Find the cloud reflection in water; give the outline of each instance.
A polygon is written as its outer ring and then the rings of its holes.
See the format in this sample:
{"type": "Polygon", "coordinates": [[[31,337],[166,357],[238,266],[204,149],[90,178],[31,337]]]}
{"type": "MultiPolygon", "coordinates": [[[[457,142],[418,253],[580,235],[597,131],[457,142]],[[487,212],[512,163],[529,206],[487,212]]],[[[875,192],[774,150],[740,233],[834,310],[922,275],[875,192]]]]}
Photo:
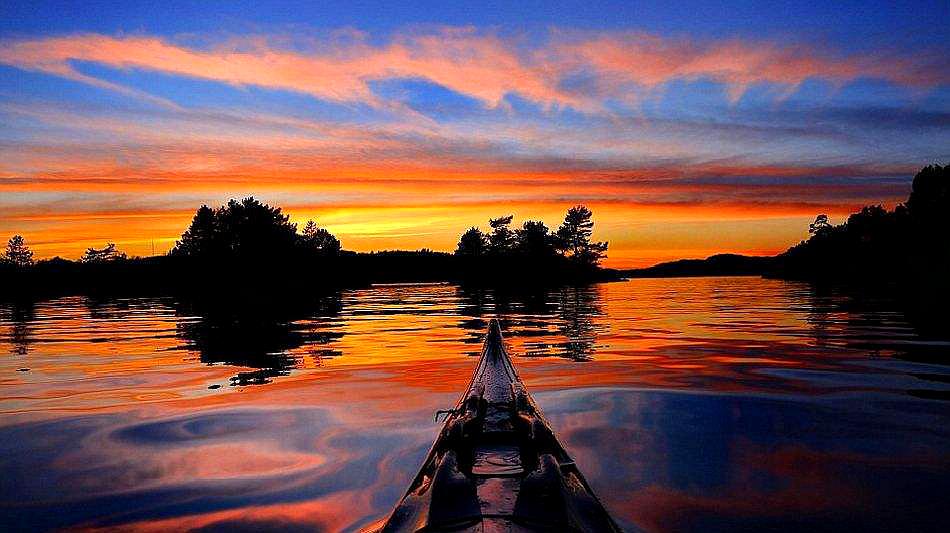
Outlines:
{"type": "Polygon", "coordinates": [[[165,299],[91,300],[76,297],[0,308],[0,401],[0,526],[10,531],[66,528],[158,530],[355,530],[381,519],[405,489],[436,433],[435,409],[450,407],[469,377],[488,318],[500,315],[520,372],[597,492],[625,527],[650,531],[762,529],[939,529],[941,496],[949,487],[948,377],[945,341],[919,334],[895,302],[816,291],[805,285],[749,278],[646,280],[523,294],[463,289],[448,285],[383,286],[331,295],[291,308],[216,308],[165,299]]]}

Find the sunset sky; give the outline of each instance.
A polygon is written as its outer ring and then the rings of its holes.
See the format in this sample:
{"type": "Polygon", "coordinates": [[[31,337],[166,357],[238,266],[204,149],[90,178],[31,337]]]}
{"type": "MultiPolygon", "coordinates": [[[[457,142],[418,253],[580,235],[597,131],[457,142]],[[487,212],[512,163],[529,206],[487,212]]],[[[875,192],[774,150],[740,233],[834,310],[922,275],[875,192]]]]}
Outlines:
{"type": "Polygon", "coordinates": [[[894,204],[906,197],[914,171],[925,164],[950,162],[950,2],[822,2],[817,3],[595,2],[312,2],[296,4],[278,1],[23,2],[0,2],[0,238],[21,233],[40,257],[78,257],[86,247],[112,241],[131,254],[163,253],[173,246],[198,206],[251,195],[284,208],[296,222],[314,218],[354,250],[430,248],[449,251],[466,228],[506,214],[541,220],[555,228],[569,206],[582,202],[594,210],[597,239],[610,241],[608,266],[637,266],[678,257],[702,257],[716,252],[775,253],[802,239],[816,213],[828,213],[834,222],[866,203],[894,204]]]}

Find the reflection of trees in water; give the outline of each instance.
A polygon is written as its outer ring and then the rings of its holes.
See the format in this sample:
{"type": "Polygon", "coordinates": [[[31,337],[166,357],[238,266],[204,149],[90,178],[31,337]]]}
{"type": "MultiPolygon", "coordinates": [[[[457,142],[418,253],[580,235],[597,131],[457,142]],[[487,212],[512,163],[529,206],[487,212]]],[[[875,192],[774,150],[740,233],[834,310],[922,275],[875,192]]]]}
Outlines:
{"type": "MultiPolygon", "coordinates": [[[[464,343],[476,345],[481,344],[488,323],[484,316],[492,314],[494,309],[492,296],[486,288],[459,286],[456,289],[460,301],[458,312],[461,318],[458,326],[465,332],[464,343]]],[[[467,354],[475,357],[479,355],[479,351],[475,350],[467,354]]]]}
{"type": "Polygon", "coordinates": [[[128,317],[131,306],[130,299],[124,299],[95,296],[87,296],[82,299],[84,305],[88,311],[91,318],[98,320],[121,320],[128,317]]]}
{"type": "MultiPolygon", "coordinates": [[[[887,289],[838,285],[834,288],[811,285],[802,297],[808,304],[807,318],[816,347],[831,350],[847,350],[870,356],[882,356],[935,365],[947,365],[950,361],[947,356],[946,344],[950,337],[945,327],[935,336],[929,322],[934,316],[946,321],[946,311],[936,307],[930,299],[910,298],[887,289]],[[922,322],[918,317],[928,317],[922,322]]],[[[945,384],[950,382],[950,377],[943,371],[928,372],[908,371],[908,375],[920,380],[906,390],[909,395],[929,399],[950,400],[945,384]]]]}
{"type": "Polygon", "coordinates": [[[829,333],[815,329],[816,339],[821,333],[848,348],[876,354],[885,354],[912,361],[939,364],[950,363],[945,343],[950,339],[950,331],[946,327],[948,314],[943,303],[930,295],[910,294],[892,287],[870,287],[862,286],[850,287],[842,285],[832,289],[812,287],[812,307],[822,303],[832,313],[839,315],[840,331],[829,333]]]}
{"type": "Polygon", "coordinates": [[[459,312],[464,317],[459,325],[466,333],[465,342],[476,344],[481,342],[487,326],[487,317],[499,317],[508,338],[520,338],[539,339],[526,341],[524,356],[535,357],[557,356],[578,361],[590,360],[596,347],[595,317],[602,314],[599,290],[595,285],[552,289],[510,290],[458,287],[458,294],[461,301],[459,312]],[[554,337],[565,339],[553,343],[542,339],[554,337]]]}
{"type": "MultiPolygon", "coordinates": [[[[548,303],[546,290],[517,290],[459,286],[457,292],[460,299],[459,313],[463,318],[458,325],[466,332],[464,342],[472,344],[481,344],[488,326],[488,318],[493,317],[498,318],[508,337],[530,336],[532,332],[549,325],[546,319],[538,320],[539,316],[549,315],[554,311],[548,303]]],[[[468,355],[480,355],[479,351],[473,351],[468,355]]]]}
{"type": "Polygon", "coordinates": [[[830,291],[823,288],[813,287],[809,290],[808,297],[808,309],[805,319],[806,323],[810,326],[816,347],[825,347],[829,345],[830,335],[831,333],[829,329],[833,315],[832,313],[834,300],[830,291]]]}
{"type": "Polygon", "coordinates": [[[35,319],[35,304],[33,301],[26,300],[22,301],[14,301],[9,303],[0,309],[0,316],[5,321],[10,322],[8,336],[7,338],[11,344],[10,355],[23,356],[29,354],[29,346],[33,342],[32,333],[32,323],[35,319]]]}
{"type": "MultiPolygon", "coordinates": [[[[797,295],[807,305],[806,321],[809,325],[819,356],[841,350],[872,357],[890,357],[934,365],[947,365],[950,361],[947,350],[947,342],[950,338],[945,325],[950,322],[947,310],[931,296],[920,297],[897,291],[892,287],[870,287],[866,285],[827,287],[813,284],[797,295]],[[938,322],[943,325],[937,329],[932,326],[938,322]]],[[[910,369],[905,372],[920,381],[908,381],[907,395],[936,400],[950,400],[946,386],[950,378],[944,370],[928,371],[917,371],[910,369]]]]}
{"type": "Polygon", "coordinates": [[[231,379],[233,385],[266,384],[271,378],[289,374],[290,370],[300,366],[304,357],[313,365],[319,365],[324,358],[339,355],[330,345],[342,336],[342,332],[329,330],[328,320],[339,315],[341,304],[339,294],[319,297],[302,296],[283,299],[253,297],[239,301],[233,298],[222,300],[201,299],[175,302],[176,313],[183,318],[178,322],[176,335],[184,341],[185,347],[197,351],[202,362],[209,364],[216,363],[247,367],[255,369],[239,373],[231,379]],[[298,353],[301,347],[307,347],[303,354],[298,353]]]}
{"type": "Polygon", "coordinates": [[[567,340],[560,345],[565,357],[576,360],[589,360],[594,352],[597,337],[594,318],[602,313],[598,290],[596,286],[568,287],[561,290],[558,295],[559,309],[558,329],[567,340]]]}

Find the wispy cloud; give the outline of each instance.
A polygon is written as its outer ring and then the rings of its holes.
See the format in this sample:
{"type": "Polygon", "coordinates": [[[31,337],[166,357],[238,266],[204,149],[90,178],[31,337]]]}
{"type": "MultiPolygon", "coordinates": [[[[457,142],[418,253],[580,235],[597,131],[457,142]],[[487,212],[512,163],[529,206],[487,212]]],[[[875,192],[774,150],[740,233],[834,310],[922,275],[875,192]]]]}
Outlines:
{"type": "Polygon", "coordinates": [[[69,82],[57,97],[32,92],[29,82],[0,97],[0,232],[24,232],[42,254],[76,253],[93,242],[111,238],[140,253],[151,249],[151,238],[171,244],[197,204],[251,194],[288,207],[295,216],[319,216],[356,249],[427,246],[450,249],[460,228],[509,211],[555,223],[566,205],[582,201],[594,206],[599,226],[618,256],[634,257],[637,247],[667,246],[693,250],[711,246],[709,220],[744,221],[728,246],[732,250],[776,250],[798,239],[812,213],[842,214],[865,203],[894,202],[906,196],[907,181],[917,166],[949,156],[950,125],[939,95],[950,83],[943,56],[925,49],[911,55],[881,50],[847,52],[762,40],[697,40],[640,33],[551,30],[539,38],[467,28],[407,30],[380,41],[354,31],[341,38],[306,40],[272,36],[239,36],[199,45],[181,36],[79,34],[0,40],[0,65],[74,81],[133,99],[88,97],[69,82]],[[810,96],[783,101],[811,79],[845,90],[873,79],[902,94],[937,93],[936,105],[849,101],[832,105],[810,96]],[[765,100],[741,97],[760,85],[768,88],[765,100]],[[192,89],[211,98],[195,104],[192,89]]]}
{"type": "Polygon", "coordinates": [[[948,83],[950,72],[938,66],[941,59],[925,51],[908,57],[880,51],[873,54],[832,54],[807,47],[741,40],[698,42],[638,33],[570,33],[554,31],[538,45],[469,28],[446,28],[436,31],[400,34],[384,44],[373,44],[361,38],[312,44],[304,49],[263,37],[236,38],[205,48],[191,47],[158,37],[87,34],[5,41],[0,48],[0,63],[117,90],[134,91],[84,72],[75,63],[84,61],[121,69],[141,69],[241,86],[253,86],[302,92],[323,100],[383,106],[387,104],[370,87],[373,81],[396,79],[423,79],[476,99],[488,106],[497,106],[513,94],[544,106],[563,106],[587,111],[604,109],[605,100],[630,101],[671,81],[707,79],[724,84],[734,99],[754,84],[772,84],[788,90],[813,77],[840,84],[860,78],[875,78],[910,87],[931,87],[948,83]]]}
{"type": "Polygon", "coordinates": [[[592,84],[603,96],[624,97],[623,89],[642,88],[653,89],[675,80],[695,80],[706,79],[724,84],[731,98],[736,100],[750,87],[756,84],[772,84],[789,91],[810,79],[820,79],[840,84],[860,78],[875,78],[910,87],[932,87],[950,82],[950,72],[940,66],[939,54],[925,51],[915,56],[901,56],[885,51],[868,54],[833,54],[806,46],[737,40],[696,42],[685,39],[673,39],[638,33],[622,34],[582,35],[555,43],[548,55],[561,70],[567,72],[588,70],[594,75],[592,84]]]}

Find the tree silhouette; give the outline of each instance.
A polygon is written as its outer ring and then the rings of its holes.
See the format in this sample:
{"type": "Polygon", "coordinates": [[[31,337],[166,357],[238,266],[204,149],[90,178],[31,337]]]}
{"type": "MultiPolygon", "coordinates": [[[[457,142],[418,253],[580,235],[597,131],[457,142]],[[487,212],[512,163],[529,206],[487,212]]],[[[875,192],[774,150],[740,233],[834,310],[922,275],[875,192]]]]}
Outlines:
{"type": "Polygon", "coordinates": [[[204,206],[197,210],[190,226],[182,236],[171,253],[177,256],[230,260],[234,259],[264,261],[301,252],[323,255],[337,255],[341,248],[340,241],[328,231],[309,221],[302,236],[297,234],[297,226],[289,221],[289,216],[282,213],[281,208],[265,205],[251,196],[239,202],[233,199],[224,206],[214,209],[204,206]]]}
{"type": "Polygon", "coordinates": [[[859,212],[851,214],[845,223],[831,226],[826,215],[819,215],[809,227],[810,238],[791,248],[779,256],[779,269],[792,276],[809,278],[828,277],[845,278],[870,276],[914,279],[918,282],[928,279],[946,283],[944,274],[950,267],[950,167],[934,165],[922,168],[914,177],[911,193],[906,203],[890,211],[881,205],[864,206],[859,212]]]}
{"type": "Polygon", "coordinates": [[[827,231],[832,227],[826,214],[818,214],[814,222],[809,225],[809,234],[816,235],[820,234],[827,231]]]}
{"type": "Polygon", "coordinates": [[[486,235],[476,227],[470,227],[460,238],[455,253],[457,256],[478,257],[484,256],[488,252],[489,242],[488,236],[486,235]]]}
{"type": "Polygon", "coordinates": [[[26,246],[24,238],[19,235],[14,235],[8,242],[7,247],[2,257],[2,262],[16,267],[25,267],[33,264],[33,252],[26,246]]]}
{"type": "Polygon", "coordinates": [[[108,243],[104,248],[98,249],[92,247],[88,248],[80,260],[82,263],[93,264],[104,263],[113,261],[126,259],[128,257],[125,253],[118,250],[115,243],[108,243]]]}
{"type": "MultiPolygon", "coordinates": [[[[484,257],[490,261],[506,261],[507,276],[521,276],[534,282],[559,279],[587,279],[600,274],[598,263],[605,255],[608,243],[591,241],[593,226],[591,210],[583,206],[575,206],[569,210],[558,232],[553,232],[540,220],[525,220],[519,229],[510,230],[513,215],[489,219],[491,232],[486,234],[477,227],[470,227],[460,238],[455,253],[455,257],[466,258],[484,257]]],[[[461,263],[464,273],[483,280],[496,276],[497,269],[485,269],[481,263],[461,263]]]]}
{"type": "Polygon", "coordinates": [[[313,220],[308,220],[300,240],[301,246],[308,251],[314,252],[320,255],[326,255],[330,256],[338,254],[341,248],[341,244],[339,240],[324,228],[319,228],[313,220]]]}
{"type": "Polygon", "coordinates": [[[591,241],[593,229],[592,212],[586,206],[578,205],[569,209],[562,224],[556,233],[559,247],[568,254],[571,259],[582,265],[595,266],[604,257],[608,246],[608,242],[597,242],[591,241]]]}
{"type": "Polygon", "coordinates": [[[520,254],[536,258],[550,257],[556,255],[556,237],[552,235],[546,225],[540,221],[529,221],[524,222],[521,229],[515,231],[516,248],[520,254]]]}
{"type": "Polygon", "coordinates": [[[912,191],[905,205],[913,218],[943,220],[945,224],[950,218],[950,213],[947,209],[950,205],[950,166],[930,165],[922,169],[915,175],[912,185],[912,191]]]}
{"type": "Polygon", "coordinates": [[[912,191],[906,203],[906,214],[913,232],[914,239],[918,247],[923,250],[930,260],[939,259],[950,262],[950,166],[931,165],[920,170],[913,180],[912,191]]]}
{"type": "Polygon", "coordinates": [[[311,219],[307,221],[307,223],[303,231],[303,237],[308,240],[315,238],[318,230],[318,227],[314,221],[311,219]]]}
{"type": "Polygon", "coordinates": [[[216,224],[216,212],[206,205],[202,205],[196,212],[189,227],[182,236],[181,240],[177,241],[172,253],[176,255],[193,256],[211,255],[221,250],[213,250],[214,246],[221,241],[215,238],[216,224]]]}
{"type": "Polygon", "coordinates": [[[231,199],[225,207],[219,208],[216,214],[216,228],[215,237],[221,240],[227,253],[236,257],[251,258],[270,258],[277,254],[286,253],[292,250],[297,239],[296,225],[289,222],[289,216],[283,214],[280,207],[271,207],[249,196],[240,202],[231,199]]]}
{"type": "Polygon", "coordinates": [[[515,241],[515,234],[508,228],[514,218],[512,214],[507,216],[488,220],[489,224],[492,229],[489,239],[489,251],[494,254],[499,255],[503,255],[509,252],[513,249],[515,241]]]}

